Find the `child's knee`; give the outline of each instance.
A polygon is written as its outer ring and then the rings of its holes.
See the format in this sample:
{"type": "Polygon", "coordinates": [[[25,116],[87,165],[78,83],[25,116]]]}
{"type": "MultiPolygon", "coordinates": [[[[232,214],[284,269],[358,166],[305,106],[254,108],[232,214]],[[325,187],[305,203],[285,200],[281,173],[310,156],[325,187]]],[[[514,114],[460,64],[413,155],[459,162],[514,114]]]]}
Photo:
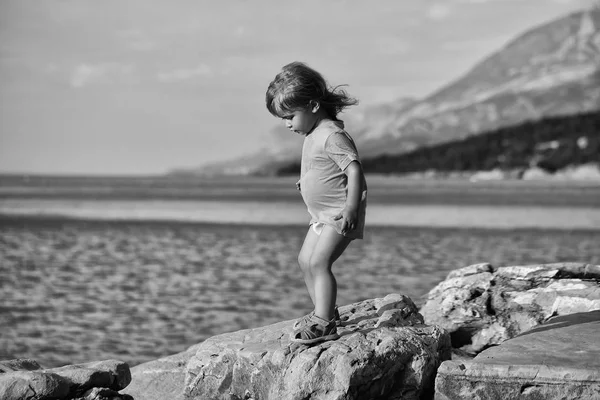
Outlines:
{"type": "Polygon", "coordinates": [[[316,257],[312,257],[309,264],[309,269],[312,274],[315,274],[329,271],[331,266],[330,265],[326,260],[316,257]]]}
{"type": "Polygon", "coordinates": [[[298,256],[298,263],[300,267],[303,272],[308,272],[310,269],[310,260],[309,258],[304,256],[302,254],[298,256]]]}

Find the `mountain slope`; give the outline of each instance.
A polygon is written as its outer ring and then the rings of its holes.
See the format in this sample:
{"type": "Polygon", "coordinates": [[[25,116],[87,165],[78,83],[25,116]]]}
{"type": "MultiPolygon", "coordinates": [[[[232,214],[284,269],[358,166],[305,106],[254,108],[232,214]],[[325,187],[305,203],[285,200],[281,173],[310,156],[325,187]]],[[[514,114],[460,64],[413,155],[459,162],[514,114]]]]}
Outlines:
{"type": "Polygon", "coordinates": [[[397,116],[383,131],[372,131],[370,135],[363,139],[370,155],[408,151],[418,147],[456,139],[529,120],[534,120],[549,116],[573,114],[600,109],[600,10],[589,10],[584,12],[575,13],[526,32],[474,67],[463,77],[434,93],[397,116]]]}
{"type": "MultiPolygon", "coordinates": [[[[350,114],[345,121],[359,148],[362,157],[375,157],[380,155],[405,153],[422,147],[464,138],[503,127],[553,116],[568,115],[600,110],[600,8],[575,13],[529,30],[516,38],[475,66],[462,77],[419,101],[406,99],[369,108],[359,115],[350,114]]],[[[273,168],[298,161],[300,145],[283,142],[280,147],[248,157],[243,164],[243,172],[265,174],[274,173],[273,168]]],[[[238,159],[229,164],[241,165],[238,159]]]]}
{"type": "Polygon", "coordinates": [[[532,167],[537,167],[552,173],[565,167],[593,163],[600,164],[600,111],[591,113],[552,117],[508,127],[454,141],[421,148],[412,152],[395,155],[385,155],[363,160],[363,167],[366,172],[377,173],[398,173],[421,172],[432,170],[440,172],[477,171],[498,169],[508,171],[523,171],[532,167]]]}

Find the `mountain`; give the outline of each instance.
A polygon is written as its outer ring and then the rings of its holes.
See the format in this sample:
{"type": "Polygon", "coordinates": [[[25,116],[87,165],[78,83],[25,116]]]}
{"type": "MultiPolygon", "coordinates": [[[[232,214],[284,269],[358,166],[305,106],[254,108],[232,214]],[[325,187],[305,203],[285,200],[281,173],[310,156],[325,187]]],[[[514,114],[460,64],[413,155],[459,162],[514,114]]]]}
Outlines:
{"type": "Polygon", "coordinates": [[[537,120],[545,117],[581,113],[600,109],[600,9],[576,13],[533,29],[520,36],[470,70],[466,75],[436,92],[399,114],[382,130],[373,130],[362,138],[367,146],[368,155],[402,153],[419,147],[457,139],[530,120],[537,120]]]}
{"type": "MultiPolygon", "coordinates": [[[[457,140],[419,148],[411,152],[394,155],[383,155],[361,160],[366,173],[404,173],[434,171],[438,173],[469,172],[500,170],[518,176],[531,168],[540,169],[550,174],[565,168],[589,164],[600,165],[600,110],[589,113],[550,117],[535,121],[530,121],[457,140]]],[[[296,163],[294,172],[299,173],[299,164],[296,163]]]]}
{"type": "MultiPolygon", "coordinates": [[[[527,31],[476,65],[463,76],[421,100],[403,99],[393,102],[370,107],[360,114],[351,114],[345,119],[346,125],[357,143],[362,157],[374,157],[386,154],[406,153],[423,147],[465,138],[507,126],[513,126],[531,120],[538,120],[548,117],[584,113],[600,109],[600,9],[596,8],[571,14],[527,31]]],[[[293,164],[300,158],[301,141],[283,142],[276,148],[246,157],[242,160],[233,160],[225,163],[223,168],[204,167],[214,173],[226,172],[227,165],[240,165],[244,173],[270,174],[287,162],[293,164]]]]}

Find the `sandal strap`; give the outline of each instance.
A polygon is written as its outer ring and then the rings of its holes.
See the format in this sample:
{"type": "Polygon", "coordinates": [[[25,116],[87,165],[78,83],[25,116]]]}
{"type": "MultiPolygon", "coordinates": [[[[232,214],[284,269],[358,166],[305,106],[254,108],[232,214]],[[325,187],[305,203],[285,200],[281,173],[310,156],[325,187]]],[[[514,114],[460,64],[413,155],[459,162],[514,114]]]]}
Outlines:
{"type": "Polygon", "coordinates": [[[294,322],[293,327],[295,329],[297,329],[306,324],[307,324],[310,319],[311,316],[314,315],[314,310],[309,313],[310,314],[305,315],[294,322]]]}
{"type": "Polygon", "coordinates": [[[298,339],[307,340],[311,340],[337,333],[335,321],[335,318],[329,321],[321,318],[313,314],[309,319],[306,325],[298,329],[295,333],[294,337],[298,339]]]}

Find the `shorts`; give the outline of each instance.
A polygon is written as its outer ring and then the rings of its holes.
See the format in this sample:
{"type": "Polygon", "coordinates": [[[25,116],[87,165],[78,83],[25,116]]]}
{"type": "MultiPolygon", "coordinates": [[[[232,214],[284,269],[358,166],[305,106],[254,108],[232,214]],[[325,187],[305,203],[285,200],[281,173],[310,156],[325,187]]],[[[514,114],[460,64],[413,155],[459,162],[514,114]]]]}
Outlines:
{"type": "Polygon", "coordinates": [[[325,224],[322,222],[316,222],[312,224],[311,225],[311,226],[314,232],[318,235],[320,235],[322,232],[324,228],[325,224]]]}

